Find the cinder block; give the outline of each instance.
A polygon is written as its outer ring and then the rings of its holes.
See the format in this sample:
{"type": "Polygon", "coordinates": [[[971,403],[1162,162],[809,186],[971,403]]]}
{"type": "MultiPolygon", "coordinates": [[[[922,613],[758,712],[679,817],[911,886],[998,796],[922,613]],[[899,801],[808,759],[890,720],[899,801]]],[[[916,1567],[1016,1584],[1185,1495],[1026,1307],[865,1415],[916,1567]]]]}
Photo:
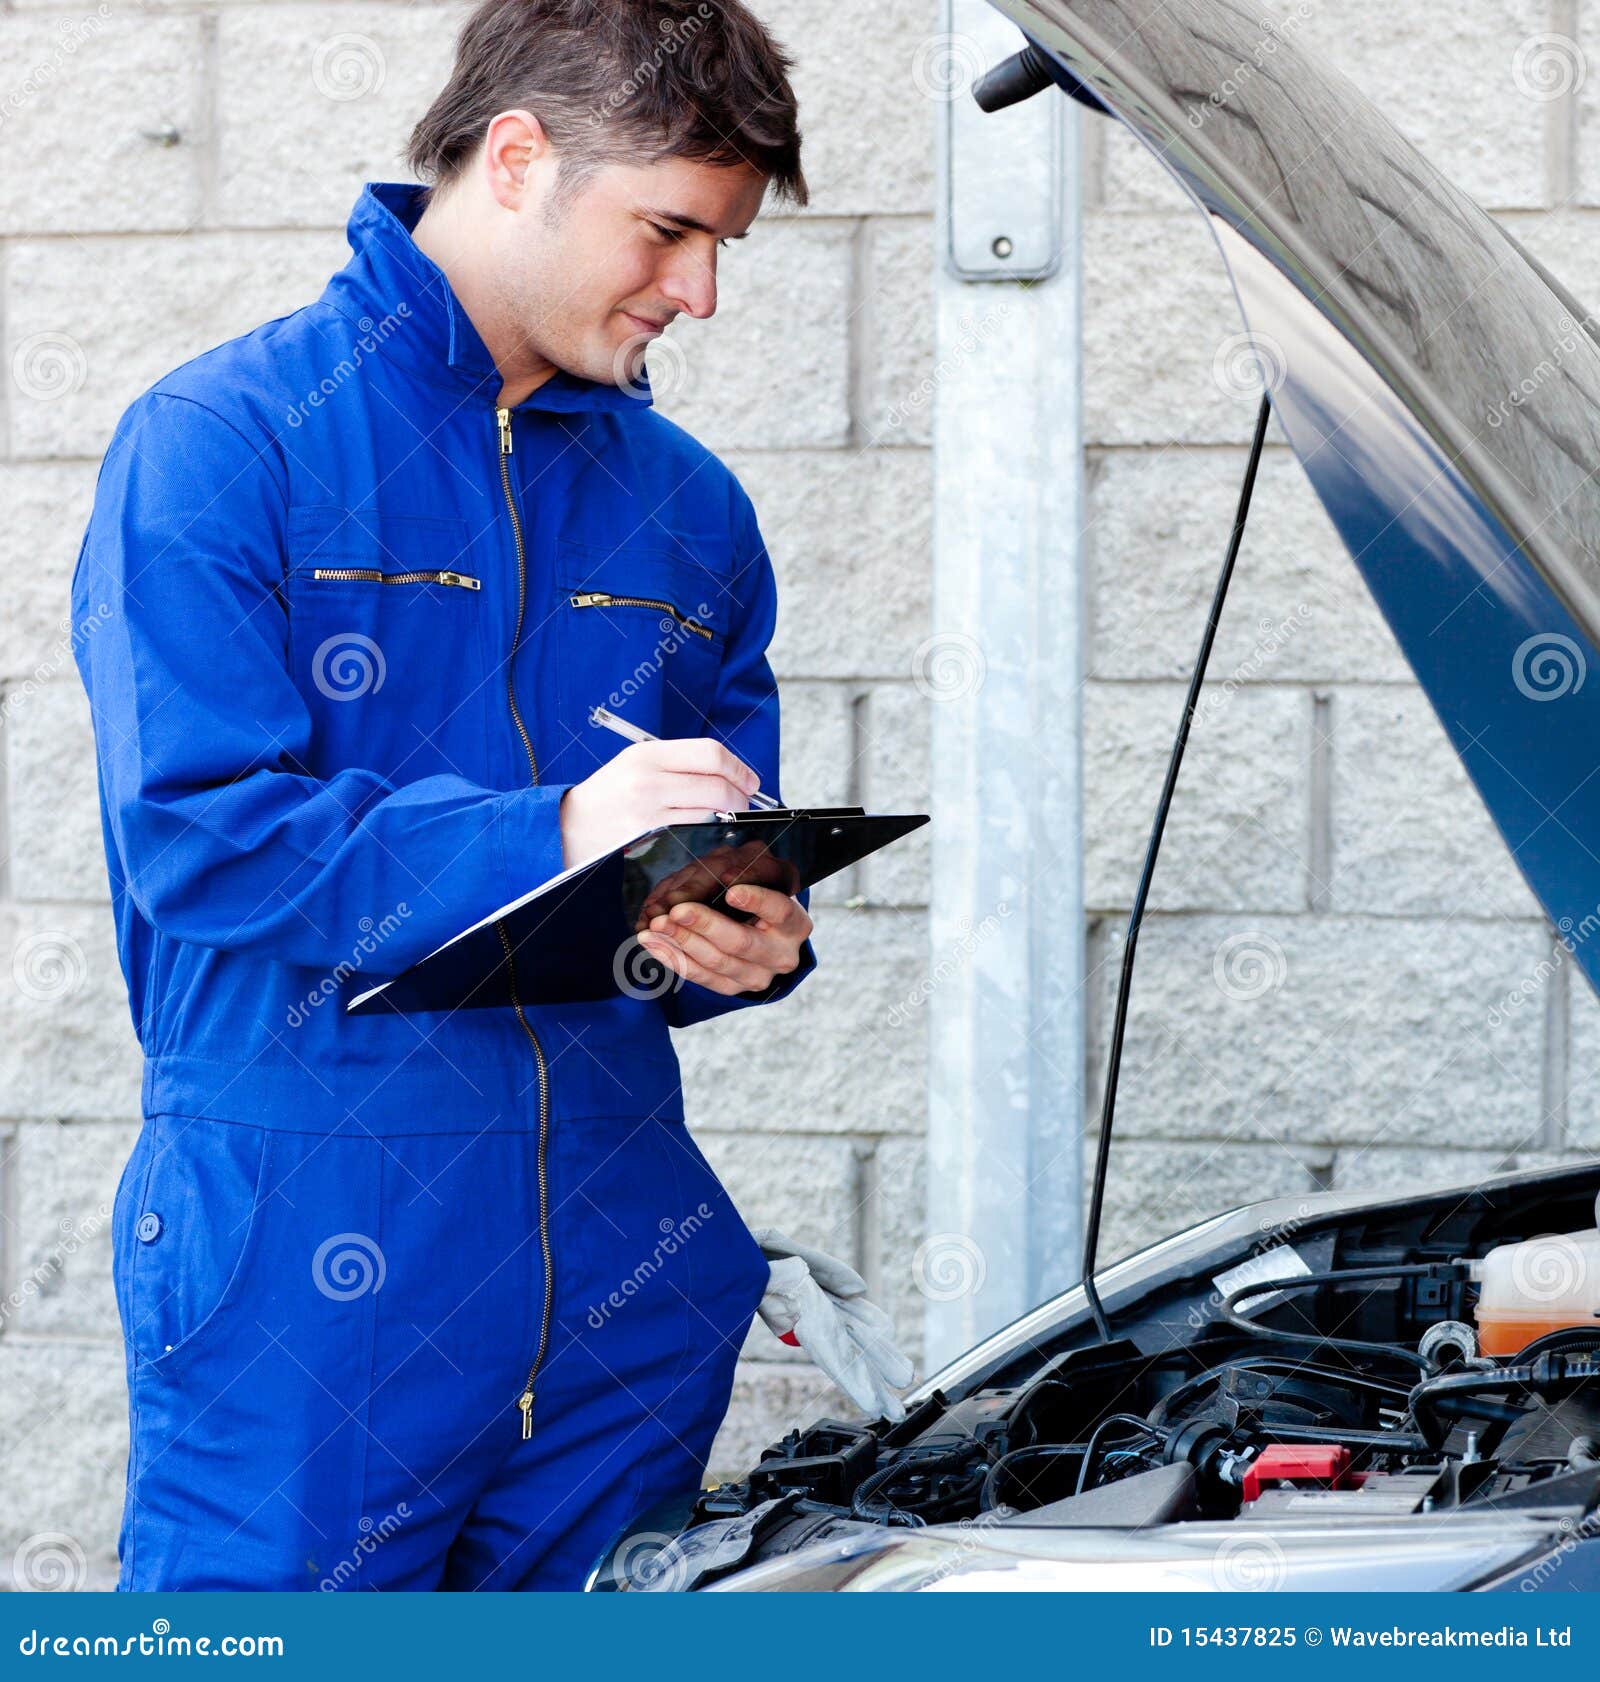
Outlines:
{"type": "Polygon", "coordinates": [[[1337,912],[1374,912],[1451,917],[1537,918],[1541,912],[1424,695],[1414,687],[1339,690],[1331,701],[1333,864],[1327,888],[1328,909],[1337,912]]]}
{"type": "Polygon", "coordinates": [[[103,902],[109,899],[109,887],[99,813],[95,750],[87,698],[74,671],[56,681],[10,688],[4,701],[3,724],[7,739],[11,890],[21,900],[71,900],[103,902]]]}
{"type": "Polygon", "coordinates": [[[847,225],[790,218],[757,223],[747,243],[725,252],[719,267],[719,308],[711,321],[679,320],[649,354],[649,375],[656,406],[710,448],[838,446],[849,436],[849,348],[845,330],[852,295],[852,229],[847,225]]]}
{"type": "MultiPolygon", "coordinates": [[[[1575,952],[1554,944],[1550,948],[1551,961],[1565,969],[1564,983],[1569,989],[1570,1032],[1565,1113],[1566,1143],[1577,1149],[1600,1153],[1600,1001],[1581,969],[1581,958],[1593,958],[1592,946],[1599,934],[1578,940],[1580,929],[1574,929],[1569,936],[1578,944],[1575,952]]],[[[1544,1010],[1544,987],[1538,987],[1529,1009],[1544,1010]]]]}
{"type": "MultiPolygon", "coordinates": [[[[863,756],[862,797],[869,810],[888,812],[928,812],[930,807],[930,740],[932,709],[936,704],[911,684],[877,685],[865,694],[857,713],[863,756]]],[[[868,903],[905,906],[926,905],[929,899],[930,826],[926,826],[867,859],[861,865],[860,887],[868,903]]]]}
{"type": "Polygon", "coordinates": [[[810,214],[838,216],[933,209],[934,125],[938,107],[933,94],[943,70],[938,10],[934,0],[884,0],[872,6],[841,7],[826,0],[755,0],[753,8],[796,62],[791,77],[799,104],[804,144],[802,160],[811,193],[810,214]]]}
{"type": "Polygon", "coordinates": [[[117,1575],[116,1538],[123,1502],[127,1456],[127,1407],[122,1350],[110,1342],[43,1340],[0,1338],[0,1465],[4,1470],[6,1499],[0,1506],[0,1558],[8,1563],[2,1580],[8,1589],[111,1589],[117,1575]]]}
{"type": "Polygon", "coordinates": [[[826,1251],[860,1268],[856,1235],[861,1218],[855,1147],[847,1138],[809,1136],[796,1133],[772,1134],[716,1131],[708,1125],[695,1131],[699,1143],[749,1227],[774,1227],[789,1237],[826,1251]]]}
{"type": "Polygon", "coordinates": [[[673,1038],[683,1070],[686,1111],[692,1127],[714,1126],[731,1092],[772,1094],[772,1103],[742,1106],[741,1125],[758,1131],[825,1133],[921,1133],[926,1123],[926,1013],[917,1004],[929,963],[925,919],[921,913],[822,906],[816,915],[817,968],[789,999],[676,1031],[673,1038]]]}
{"type": "MultiPolygon", "coordinates": [[[[1109,1177],[1099,1252],[1100,1265],[1107,1265],[1143,1247],[1239,1205],[1316,1190],[1305,1154],[1290,1144],[1264,1140],[1254,1144],[1195,1144],[1170,1140],[1133,1140],[1114,1135],[1112,1170],[1109,1177]]],[[[1092,1183],[1094,1140],[1086,1148],[1085,1185],[1092,1183]]]]}
{"type": "MultiPolygon", "coordinates": [[[[1172,449],[1153,454],[1113,452],[1092,461],[1090,475],[1091,670],[1096,677],[1189,679],[1234,517],[1246,452],[1172,449]]],[[[1249,524],[1208,670],[1216,685],[1229,689],[1290,681],[1410,681],[1410,670],[1303,470],[1287,448],[1271,448],[1264,457],[1254,493],[1249,524]]]]}
{"type": "Polygon", "coordinates": [[[875,1265],[869,1257],[868,1278],[877,1300],[894,1319],[898,1346],[916,1362],[919,1381],[926,1373],[924,1347],[926,1299],[919,1285],[918,1252],[928,1234],[926,1141],[919,1138],[897,1138],[877,1141],[872,1169],[877,1249],[875,1265]]]}
{"type": "MultiPolygon", "coordinates": [[[[937,262],[932,220],[922,218],[875,221],[867,229],[862,288],[850,328],[863,345],[864,383],[860,431],[863,442],[881,446],[931,444],[936,390],[946,374],[945,360],[971,353],[954,344],[936,344],[934,278],[937,262]]],[[[975,298],[971,333],[979,345],[1002,328],[1008,293],[1003,289],[975,298]]]]}
{"type": "Polygon", "coordinates": [[[1334,1155],[1330,1189],[1341,1191],[1363,1191],[1397,1197],[1443,1188],[1468,1188],[1527,1164],[1523,1153],[1457,1150],[1444,1139],[1422,1148],[1342,1147],[1334,1155]]]}
{"type": "Polygon", "coordinates": [[[0,618],[0,680],[11,683],[11,691],[75,673],[71,648],[70,579],[92,503],[96,470],[87,463],[24,463],[0,465],[0,499],[8,513],[0,532],[0,578],[6,594],[7,610],[0,618]]]}
{"type": "Polygon", "coordinates": [[[731,454],[729,460],[752,499],[778,579],[780,614],[769,656],[779,676],[834,677],[906,676],[913,670],[917,649],[930,630],[932,466],[928,453],[914,450],[850,450],[731,454]]]}
{"type": "Polygon", "coordinates": [[[444,86],[453,62],[455,38],[471,7],[345,4],[233,7],[220,13],[217,24],[218,134],[217,196],[219,220],[230,226],[343,226],[366,181],[412,179],[403,158],[411,130],[444,86]]]}
{"type": "MultiPolygon", "coordinates": [[[[1140,943],[1117,1107],[1118,1137],[1426,1146],[1446,1138],[1455,1146],[1515,1151],[1538,1144],[1543,1124],[1541,1092],[1543,1008],[1508,1012],[1505,1000],[1534,972],[1547,948],[1539,923],[1480,924],[1394,918],[1157,916],[1146,923],[1140,943]]],[[[1123,935],[1121,925],[1104,921],[1091,930],[1090,1115],[1097,1115],[1123,935]]]]}
{"type": "Polygon", "coordinates": [[[332,233],[242,235],[208,233],[171,237],[86,238],[61,241],[14,241],[8,252],[4,307],[6,364],[14,371],[10,407],[13,457],[96,457],[103,452],[123,408],[164,374],[198,353],[315,299],[349,254],[340,236],[332,233]]]}
{"type": "Polygon", "coordinates": [[[32,908],[0,905],[0,1086],[6,1113],[14,1118],[131,1119],[139,1115],[142,1059],[134,1033],[109,910],[57,906],[32,908]]]}
{"type": "Polygon", "coordinates": [[[15,1129],[0,1172],[12,1183],[16,1225],[10,1236],[8,1268],[0,1304],[0,1325],[6,1333],[121,1338],[111,1273],[111,1218],[116,1189],[139,1130],[136,1124],[57,1123],[25,1122],[15,1129]]]}
{"type": "MultiPolygon", "coordinates": [[[[1208,686],[1197,710],[1152,892],[1153,905],[1168,908],[1298,911],[1306,905],[1311,732],[1310,702],[1302,691],[1208,686]]],[[[1177,724],[1182,717],[1185,692],[1178,684],[1089,684],[1084,689],[1085,892],[1091,908],[1131,905],[1177,724]]]]}
{"type": "Polygon", "coordinates": [[[201,93],[202,25],[197,15],[151,19],[138,9],[120,15],[109,4],[50,16],[7,17],[0,24],[0,113],[6,139],[7,187],[0,213],[0,234],[184,229],[200,216],[202,156],[206,141],[201,93]]]}

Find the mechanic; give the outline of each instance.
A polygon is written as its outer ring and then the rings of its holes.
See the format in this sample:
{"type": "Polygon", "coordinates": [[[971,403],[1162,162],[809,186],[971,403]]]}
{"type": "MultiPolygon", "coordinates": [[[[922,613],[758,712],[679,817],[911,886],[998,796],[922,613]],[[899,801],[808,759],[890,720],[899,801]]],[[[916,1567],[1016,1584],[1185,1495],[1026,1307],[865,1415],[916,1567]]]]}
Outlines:
{"type": "Polygon", "coordinates": [[[641,352],[675,318],[713,315],[720,247],[745,236],[767,193],[806,202],[789,59],[739,0],[491,0],[465,23],[449,83],[413,132],[409,162],[423,184],[369,184],[347,224],[353,255],[316,302],[184,364],[132,403],[115,430],[72,583],[76,655],[90,699],[119,956],[144,1057],[141,1129],[115,1197],[114,1280],[126,1346],[132,1436],[120,1547],[122,1589],[572,1588],[611,1539],[657,1503],[697,1488],[756,1309],[878,1412],[911,1375],[852,1271],[743,1221],[688,1131],[670,1030],[786,996],[815,963],[804,899],[743,887],[727,896],[750,920],[681,905],[642,938],[661,966],[593,1004],[534,1005],[520,999],[511,947],[481,1009],[345,1017],[345,983],[397,972],[561,869],[656,825],[744,807],[779,764],[778,697],[765,653],[776,617],[774,577],[748,497],[720,461],[653,410],[641,352]],[[585,721],[600,702],[665,740],[627,745],[585,721]]]}

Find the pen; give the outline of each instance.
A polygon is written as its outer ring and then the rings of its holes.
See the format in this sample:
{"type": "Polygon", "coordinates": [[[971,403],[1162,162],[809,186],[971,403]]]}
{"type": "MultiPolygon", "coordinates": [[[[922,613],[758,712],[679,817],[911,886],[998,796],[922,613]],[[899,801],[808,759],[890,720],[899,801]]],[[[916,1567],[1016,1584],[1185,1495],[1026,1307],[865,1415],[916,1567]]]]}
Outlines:
{"type": "MultiPolygon", "coordinates": [[[[631,723],[601,706],[594,706],[589,715],[591,724],[606,728],[633,742],[645,742],[661,740],[654,735],[631,723]]],[[[758,792],[751,796],[751,807],[762,810],[782,810],[781,802],[765,794],[758,792]]]]}

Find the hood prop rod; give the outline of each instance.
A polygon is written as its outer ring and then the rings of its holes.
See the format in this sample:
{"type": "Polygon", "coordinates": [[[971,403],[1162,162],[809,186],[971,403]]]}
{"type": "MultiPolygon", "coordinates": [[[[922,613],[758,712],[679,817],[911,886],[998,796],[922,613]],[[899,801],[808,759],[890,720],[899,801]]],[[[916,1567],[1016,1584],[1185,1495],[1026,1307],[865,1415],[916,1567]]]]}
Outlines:
{"type": "Polygon", "coordinates": [[[1126,934],[1109,1052],[1092,1195],[1086,1222],[1082,1283],[1101,1341],[1111,1343],[1112,1335],[1094,1279],[1105,1195],[1116,1098],[1137,945],[1164,831],[1225,600],[1248,519],[1255,482],[1271,414],[1270,396],[1262,396],[1229,546],[1217,582],[1152,827],[1126,934]]]}

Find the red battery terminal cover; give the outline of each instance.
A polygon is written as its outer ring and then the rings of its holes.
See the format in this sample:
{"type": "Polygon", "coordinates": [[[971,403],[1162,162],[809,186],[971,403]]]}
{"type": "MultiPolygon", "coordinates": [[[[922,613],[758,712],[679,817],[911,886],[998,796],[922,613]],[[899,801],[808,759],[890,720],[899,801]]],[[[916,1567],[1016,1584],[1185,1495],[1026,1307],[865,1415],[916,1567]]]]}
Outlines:
{"type": "Polygon", "coordinates": [[[1257,1499],[1266,1485],[1273,1484],[1306,1484],[1334,1490],[1358,1488],[1365,1481],[1364,1475],[1350,1473],[1351,1450],[1341,1445],[1269,1444],[1245,1470],[1241,1484],[1243,1502],[1248,1503],[1257,1499]]]}

